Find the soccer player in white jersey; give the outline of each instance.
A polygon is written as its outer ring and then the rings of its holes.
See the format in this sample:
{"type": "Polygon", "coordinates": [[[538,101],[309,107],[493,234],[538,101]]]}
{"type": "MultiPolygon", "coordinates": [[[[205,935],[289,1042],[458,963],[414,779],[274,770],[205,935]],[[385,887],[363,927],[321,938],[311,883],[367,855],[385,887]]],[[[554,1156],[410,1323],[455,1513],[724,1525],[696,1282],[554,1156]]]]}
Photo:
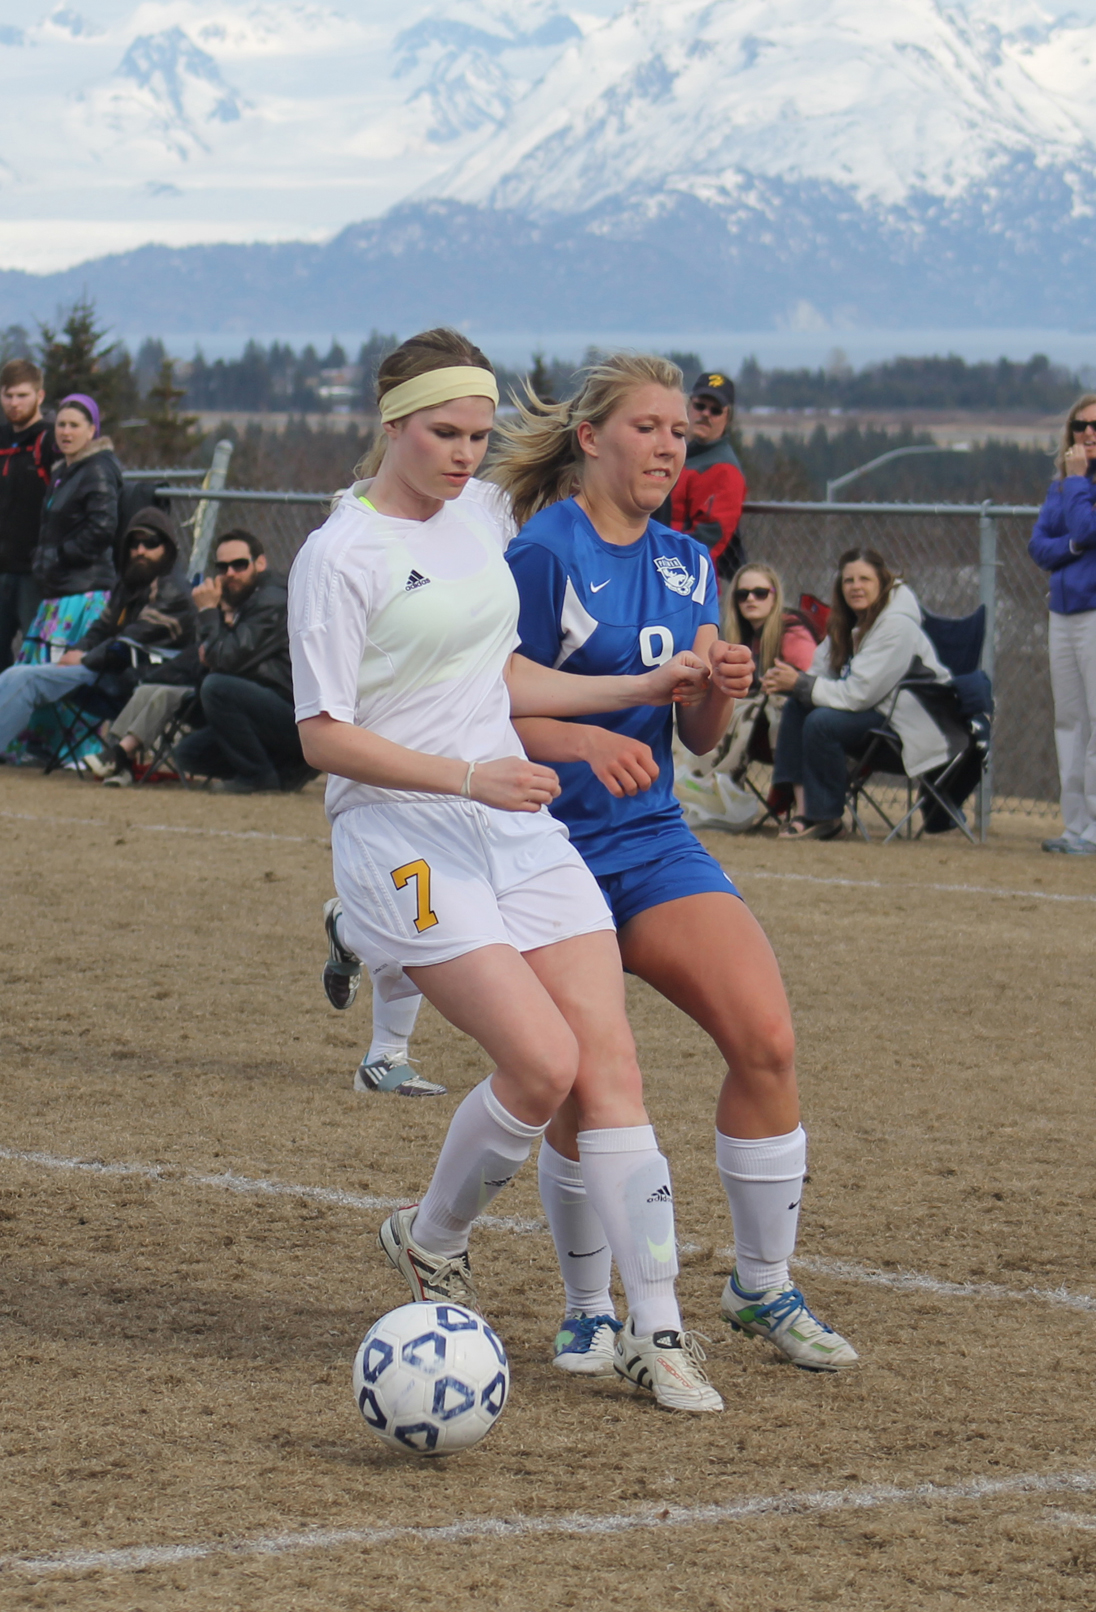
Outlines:
{"type": "Polygon", "coordinates": [[[720,677],[689,651],[638,675],[597,679],[569,676],[516,656],[518,603],[496,491],[472,480],[486,449],[499,392],[487,359],[455,331],[433,331],[407,341],[379,366],[378,389],[385,453],[374,478],[354,484],[298,555],[290,580],[290,634],[296,708],[305,758],[330,776],[326,800],[343,937],[387,998],[418,991],[489,1052],[496,1069],[459,1104],[422,1203],[395,1211],[380,1228],[381,1246],[417,1298],[478,1304],[466,1254],[471,1225],[520,1167],[566,1100],[584,1187],[620,1271],[630,1310],[614,1369],[672,1409],[715,1412],[723,1403],[704,1375],[699,1344],[683,1329],[675,1292],[676,1246],[668,1168],[645,1112],[611,914],[590,872],[545,808],[560,790],[554,771],[526,758],[510,718],[530,711],[564,717],[705,697],[707,683],[720,677]]]}
{"type": "MultiPolygon", "coordinates": [[[[733,1220],[736,1262],[722,1294],[722,1313],[735,1329],[768,1339],[799,1367],[835,1372],[857,1363],[853,1347],[814,1316],[789,1275],[806,1164],[806,1138],[800,1122],[791,1018],[779,968],[766,936],[722,868],[695,839],[673,794],[673,709],[636,708],[567,720],[530,717],[515,723],[529,756],[557,767],[562,791],[550,805],[597,879],[613,911],[623,963],[693,1018],[712,1038],[728,1066],[716,1108],[716,1162],[733,1220]]],[[[688,421],[680,371],[665,359],[618,354],[591,368],[578,395],[565,404],[524,408],[516,422],[499,426],[503,443],[490,475],[510,496],[520,531],[506,552],[521,597],[520,652],[543,665],[594,677],[635,674],[687,648],[712,663],[742,649],[719,642],[715,577],[703,545],[650,519],[677,479],[684,460],[688,421]]],[[[566,1281],[566,1318],[555,1343],[557,1365],[593,1375],[611,1368],[616,1321],[609,1294],[610,1242],[578,1163],[573,1107],[566,1105],[550,1126],[539,1154],[541,1191],[566,1281]]],[[[704,701],[678,709],[679,737],[697,755],[715,747],[732,711],[715,678],[704,701]]]]}

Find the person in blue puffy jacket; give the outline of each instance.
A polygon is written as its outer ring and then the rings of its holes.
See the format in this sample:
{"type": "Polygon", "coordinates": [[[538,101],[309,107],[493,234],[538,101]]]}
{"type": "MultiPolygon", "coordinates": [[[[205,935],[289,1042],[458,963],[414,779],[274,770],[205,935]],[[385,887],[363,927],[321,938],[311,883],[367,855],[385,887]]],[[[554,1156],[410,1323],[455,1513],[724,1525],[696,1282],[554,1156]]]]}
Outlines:
{"type": "Polygon", "coordinates": [[[1096,853],[1096,490],[1096,393],[1081,396],[1069,412],[1056,462],[1058,471],[1041,509],[1029,543],[1029,554],[1049,575],[1049,655],[1055,714],[1055,735],[1060,774],[1063,835],[1043,842],[1043,850],[1078,855],[1096,853]]]}

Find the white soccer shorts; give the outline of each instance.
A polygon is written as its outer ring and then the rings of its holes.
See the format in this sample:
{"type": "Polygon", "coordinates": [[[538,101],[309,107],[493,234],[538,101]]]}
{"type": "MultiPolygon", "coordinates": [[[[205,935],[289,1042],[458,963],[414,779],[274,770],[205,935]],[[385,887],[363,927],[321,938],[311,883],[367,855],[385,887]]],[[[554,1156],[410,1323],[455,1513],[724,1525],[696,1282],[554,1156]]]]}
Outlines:
{"type": "Polygon", "coordinates": [[[545,811],[514,814],[448,795],[429,802],[365,805],[342,811],[332,825],[334,882],[344,908],[339,930],[344,942],[358,954],[383,998],[391,1000],[417,992],[403,968],[441,963],[488,945],[506,944],[523,953],[579,935],[616,927],[603,894],[562,827],[545,811]]]}

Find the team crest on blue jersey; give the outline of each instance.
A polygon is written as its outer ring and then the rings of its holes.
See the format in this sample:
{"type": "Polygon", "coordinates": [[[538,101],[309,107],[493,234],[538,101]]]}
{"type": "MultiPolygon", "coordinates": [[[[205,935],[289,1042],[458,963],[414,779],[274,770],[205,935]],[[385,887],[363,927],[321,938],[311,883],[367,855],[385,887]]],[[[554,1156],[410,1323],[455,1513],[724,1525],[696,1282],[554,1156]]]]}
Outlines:
{"type": "Polygon", "coordinates": [[[690,594],[696,583],[696,576],[690,573],[680,559],[663,556],[654,557],[654,563],[666,586],[676,593],[684,597],[690,594]]]}

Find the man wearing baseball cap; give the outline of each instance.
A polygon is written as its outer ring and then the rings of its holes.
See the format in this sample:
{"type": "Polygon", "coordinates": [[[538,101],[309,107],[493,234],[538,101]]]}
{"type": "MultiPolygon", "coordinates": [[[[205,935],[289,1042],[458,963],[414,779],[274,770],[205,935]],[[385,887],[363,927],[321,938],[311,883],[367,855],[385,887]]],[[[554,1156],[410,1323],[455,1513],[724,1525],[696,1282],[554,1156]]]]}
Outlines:
{"type": "Polygon", "coordinates": [[[690,437],[685,466],[671,494],[669,523],[676,529],[694,537],[708,547],[719,574],[729,578],[746,560],[738,529],[746,488],[745,476],[729,441],[735,398],[734,382],[720,371],[701,374],[694,383],[689,400],[690,437]]]}

